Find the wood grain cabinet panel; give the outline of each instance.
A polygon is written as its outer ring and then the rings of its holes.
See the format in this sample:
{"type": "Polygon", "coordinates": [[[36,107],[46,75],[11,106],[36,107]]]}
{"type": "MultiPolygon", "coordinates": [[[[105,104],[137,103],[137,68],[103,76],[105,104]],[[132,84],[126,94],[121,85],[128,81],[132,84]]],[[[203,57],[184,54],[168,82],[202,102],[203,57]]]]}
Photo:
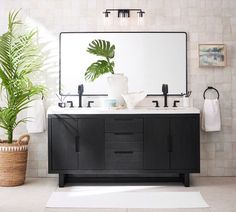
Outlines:
{"type": "Polygon", "coordinates": [[[49,115],[48,123],[49,165],[49,173],[59,173],[59,186],[64,186],[64,183],[71,178],[88,179],[88,178],[97,179],[107,179],[112,178],[133,179],[140,178],[154,180],[160,175],[171,174],[177,175],[180,181],[184,182],[185,186],[189,186],[189,173],[200,173],[200,141],[199,114],[174,114],[160,115],[156,114],[114,115],[110,114],[90,115],[78,115],[49,115]]]}

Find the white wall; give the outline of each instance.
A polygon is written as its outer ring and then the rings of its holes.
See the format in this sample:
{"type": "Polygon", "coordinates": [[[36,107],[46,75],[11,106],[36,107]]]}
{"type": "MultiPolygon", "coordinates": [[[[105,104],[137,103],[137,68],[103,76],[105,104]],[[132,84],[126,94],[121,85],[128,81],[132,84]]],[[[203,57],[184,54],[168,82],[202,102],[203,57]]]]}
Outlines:
{"type": "MultiPolygon", "coordinates": [[[[22,14],[30,23],[38,28],[40,32],[40,41],[50,41],[50,45],[47,49],[53,50],[50,54],[56,56],[51,59],[52,67],[48,67],[40,77],[40,81],[44,81],[49,89],[47,100],[48,105],[56,101],[55,93],[57,92],[58,85],[58,36],[61,31],[110,31],[114,30],[153,31],[186,31],[188,34],[188,68],[189,72],[188,87],[193,91],[194,105],[200,108],[203,101],[202,94],[207,85],[215,86],[219,91],[221,96],[222,122],[223,128],[221,132],[209,133],[201,132],[201,175],[208,176],[236,176],[236,75],[236,0],[40,0],[0,0],[0,34],[6,30],[7,22],[7,15],[9,10],[22,8],[22,14]],[[223,43],[227,45],[228,66],[224,68],[198,68],[198,43],[223,43]],[[121,25],[116,17],[112,18],[110,25],[104,22],[104,17],[102,13],[106,8],[136,8],[134,7],[145,9],[145,23],[139,26],[136,21],[136,14],[132,15],[128,22],[121,25]]],[[[29,153],[28,176],[47,176],[47,133],[32,135],[29,153]]],[[[24,125],[16,132],[19,134],[25,131],[24,125]]],[[[150,104],[151,99],[147,99],[144,104],[150,104]]]]}

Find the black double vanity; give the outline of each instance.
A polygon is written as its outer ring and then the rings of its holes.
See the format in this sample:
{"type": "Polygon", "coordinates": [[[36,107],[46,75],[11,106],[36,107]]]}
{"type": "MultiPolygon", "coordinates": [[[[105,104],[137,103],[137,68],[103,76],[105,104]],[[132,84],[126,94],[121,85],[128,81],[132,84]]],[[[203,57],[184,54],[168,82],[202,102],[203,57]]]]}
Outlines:
{"type": "Polygon", "coordinates": [[[73,107],[72,102],[68,102],[71,108],[50,107],[48,113],[49,173],[59,173],[59,186],[63,187],[66,182],[104,181],[109,182],[139,182],[168,181],[173,180],[183,182],[186,187],[190,185],[189,174],[200,172],[200,136],[199,121],[200,111],[195,108],[191,108],[189,103],[184,105],[179,100],[175,100],[171,106],[167,107],[167,96],[185,96],[189,101],[187,75],[187,32],[61,32],[60,37],[60,56],[59,93],[63,96],[79,96],[79,107],[73,107]],[[117,71],[123,71],[127,85],[116,83],[121,87],[114,89],[106,86],[108,82],[106,77],[92,82],[85,82],[85,71],[92,56],[86,50],[90,42],[97,38],[112,41],[116,46],[116,54],[115,66],[117,71]],[[124,87],[132,91],[145,91],[150,96],[164,95],[164,104],[159,105],[157,101],[152,102],[157,104],[151,108],[117,109],[91,108],[91,101],[89,101],[88,108],[81,108],[81,99],[84,89],[80,83],[84,83],[86,90],[85,96],[102,96],[109,92],[108,99],[113,100],[117,95],[117,90],[120,94],[127,93],[120,88],[124,87]],[[179,105],[186,106],[181,108],[179,105]]]}
{"type": "Polygon", "coordinates": [[[101,181],[110,182],[139,182],[168,181],[177,180],[183,182],[185,186],[190,186],[190,181],[189,177],[190,173],[200,173],[200,165],[199,110],[194,108],[170,110],[153,109],[113,110],[96,111],[95,109],[84,108],[80,109],[66,109],[53,107],[48,110],[48,132],[49,154],[49,173],[59,173],[59,186],[63,187],[66,182],[81,182],[88,181],[97,182],[101,181]]]}

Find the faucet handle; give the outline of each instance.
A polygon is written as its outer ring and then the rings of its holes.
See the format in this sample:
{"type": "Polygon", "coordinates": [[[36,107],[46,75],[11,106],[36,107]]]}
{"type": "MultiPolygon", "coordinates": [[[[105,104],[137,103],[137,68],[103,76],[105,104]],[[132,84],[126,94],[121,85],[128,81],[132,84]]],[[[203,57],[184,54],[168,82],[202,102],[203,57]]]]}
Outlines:
{"type": "Polygon", "coordinates": [[[73,105],[73,101],[67,101],[68,104],[70,104],[70,108],[71,108],[75,107],[73,105]]]}
{"type": "Polygon", "coordinates": [[[94,103],[94,101],[88,101],[88,103],[87,107],[90,108],[91,107],[91,103],[94,103]]]}
{"type": "Polygon", "coordinates": [[[173,107],[177,107],[177,103],[181,102],[178,100],[174,100],[173,107]]]}
{"type": "Polygon", "coordinates": [[[155,103],[155,107],[159,107],[159,104],[157,100],[153,100],[155,101],[152,101],[152,103],[155,103]]]}

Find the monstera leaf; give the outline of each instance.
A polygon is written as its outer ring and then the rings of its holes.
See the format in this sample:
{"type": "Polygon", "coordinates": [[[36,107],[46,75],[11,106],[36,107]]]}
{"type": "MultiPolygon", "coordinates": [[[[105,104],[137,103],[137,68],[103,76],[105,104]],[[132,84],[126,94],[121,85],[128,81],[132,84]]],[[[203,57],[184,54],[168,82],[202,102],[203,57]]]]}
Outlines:
{"type": "Polygon", "coordinates": [[[88,67],[86,72],[85,75],[85,79],[89,81],[93,81],[99,77],[100,76],[106,73],[113,72],[114,62],[108,63],[107,61],[103,60],[98,60],[98,61],[93,63],[88,67]]]}
{"type": "Polygon", "coordinates": [[[110,44],[110,42],[109,41],[101,40],[93,40],[89,45],[89,46],[87,50],[89,53],[94,54],[98,56],[101,56],[112,59],[113,57],[114,59],[115,51],[115,46],[110,44]]]}
{"type": "Polygon", "coordinates": [[[85,79],[88,81],[93,81],[102,75],[106,73],[110,73],[114,74],[114,73],[113,69],[115,65],[114,61],[111,61],[112,57],[113,59],[115,55],[115,46],[110,43],[109,41],[101,40],[93,40],[89,45],[88,49],[87,50],[88,52],[97,56],[105,57],[104,58],[104,60],[99,60],[91,64],[87,69],[85,73],[85,79]]]}

